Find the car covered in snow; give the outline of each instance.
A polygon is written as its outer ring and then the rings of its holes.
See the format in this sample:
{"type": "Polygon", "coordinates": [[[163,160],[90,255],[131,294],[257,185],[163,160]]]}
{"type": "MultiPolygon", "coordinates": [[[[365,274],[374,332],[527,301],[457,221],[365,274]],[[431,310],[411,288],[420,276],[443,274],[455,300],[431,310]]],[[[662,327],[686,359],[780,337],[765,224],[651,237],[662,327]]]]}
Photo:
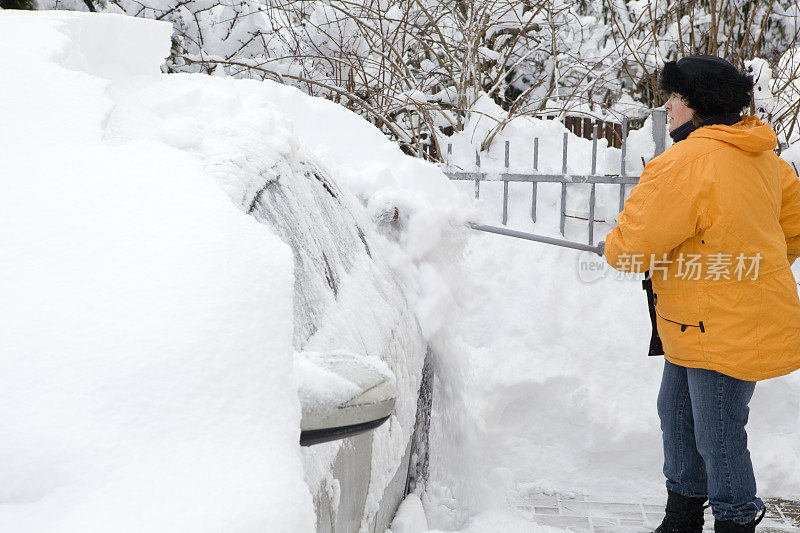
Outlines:
{"type": "Polygon", "coordinates": [[[269,227],[293,249],[295,268],[294,295],[294,321],[295,365],[303,410],[301,442],[314,448],[305,449],[306,471],[314,498],[318,532],[358,531],[363,526],[368,531],[385,531],[405,494],[425,474],[432,380],[430,361],[425,365],[428,348],[395,273],[389,268],[361,207],[350,192],[340,187],[325,170],[306,160],[285,158],[274,175],[255,175],[242,204],[250,215],[269,227]],[[384,463],[387,451],[394,456],[384,463]]]}
{"type": "Polygon", "coordinates": [[[195,75],[161,74],[159,68],[170,48],[171,24],[114,15],[59,12],[17,13],[0,11],[0,66],[9,76],[3,76],[2,186],[0,224],[19,229],[0,238],[6,260],[0,261],[6,305],[3,314],[0,417],[10,434],[0,445],[0,504],[2,531],[311,531],[385,531],[404,495],[425,476],[432,379],[430,339],[436,332],[437,301],[418,280],[422,270],[433,288],[439,281],[430,264],[461,198],[437,168],[406,156],[378,130],[341,106],[275,83],[195,75]]]}

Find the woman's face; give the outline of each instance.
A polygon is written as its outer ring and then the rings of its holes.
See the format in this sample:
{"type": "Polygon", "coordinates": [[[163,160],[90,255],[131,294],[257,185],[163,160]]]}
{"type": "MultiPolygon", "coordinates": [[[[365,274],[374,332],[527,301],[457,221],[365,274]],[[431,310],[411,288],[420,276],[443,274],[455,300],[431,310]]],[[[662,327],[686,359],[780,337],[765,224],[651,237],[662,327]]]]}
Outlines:
{"type": "Polygon", "coordinates": [[[671,93],[669,98],[665,104],[665,108],[668,114],[669,130],[670,132],[685,123],[691,120],[694,114],[694,110],[689,107],[687,102],[679,93],[671,93]]]}

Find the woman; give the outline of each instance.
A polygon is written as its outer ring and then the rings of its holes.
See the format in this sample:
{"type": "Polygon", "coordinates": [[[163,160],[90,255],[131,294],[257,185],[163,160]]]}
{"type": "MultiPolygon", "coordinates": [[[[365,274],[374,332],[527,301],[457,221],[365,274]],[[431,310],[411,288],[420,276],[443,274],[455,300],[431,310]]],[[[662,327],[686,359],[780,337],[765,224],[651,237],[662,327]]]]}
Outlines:
{"type": "Polygon", "coordinates": [[[800,367],[800,300],[790,265],[800,254],[800,182],[790,166],[775,155],[776,137],[770,127],[753,116],[739,116],[750,101],[754,81],[724,60],[713,56],[692,56],[664,65],[660,87],[670,95],[666,105],[674,145],[647,165],[637,186],[633,188],[615,227],[605,240],[605,256],[616,269],[651,273],[656,320],[666,359],[658,402],[663,437],[664,471],[668,493],[665,518],[656,533],[702,532],[704,502],[708,499],[714,515],[716,532],[753,532],[763,514],[764,505],[757,495],[745,428],[756,381],[784,375],[800,367]]]}

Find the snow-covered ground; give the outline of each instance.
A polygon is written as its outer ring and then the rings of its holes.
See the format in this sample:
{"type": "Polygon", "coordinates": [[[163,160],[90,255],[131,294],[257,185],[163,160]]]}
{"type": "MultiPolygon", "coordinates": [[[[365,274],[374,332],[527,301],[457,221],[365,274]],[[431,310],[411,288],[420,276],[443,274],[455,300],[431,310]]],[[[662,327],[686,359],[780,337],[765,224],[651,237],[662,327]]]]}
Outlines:
{"type": "MultiPolygon", "coordinates": [[[[258,171],[283,154],[305,150],[360,201],[373,238],[399,281],[424,338],[435,354],[437,379],[431,437],[431,470],[427,492],[407,498],[391,532],[450,531],[559,531],[535,524],[513,503],[541,493],[584,494],[620,502],[662,498],[660,435],[654,406],[663,361],[645,356],[650,328],[639,280],[619,278],[610,270],[592,280],[578,270],[596,258],[578,252],[466,230],[466,219],[499,224],[501,184],[484,184],[478,207],[471,205],[472,183],[452,184],[432,165],[405,156],[374,127],[336,105],[275,84],[201,78],[194,92],[184,76],[164,81],[159,71],[170,26],[113,15],[0,13],[0,237],[0,311],[0,416],[5,432],[0,444],[0,531],[308,531],[313,529],[313,509],[298,440],[300,413],[293,367],[292,257],[288,246],[234,203],[250,193],[235,177],[258,171]]],[[[762,495],[800,498],[800,374],[760,383],[751,407],[750,443],[762,495]]],[[[562,126],[550,121],[510,123],[482,162],[483,167],[501,169],[503,140],[512,141],[512,167],[529,169],[532,137],[540,137],[540,169],[560,169],[562,126]]],[[[509,227],[558,236],[558,186],[539,186],[539,223],[529,221],[529,186],[512,183],[509,227]]],[[[398,461],[413,405],[399,406],[400,430],[378,432],[372,481],[383,484],[398,461]]],[[[473,161],[471,139],[492,124],[477,121],[452,141],[457,161],[473,161]]],[[[571,136],[569,170],[584,173],[590,166],[591,143],[571,136]]],[[[630,144],[628,173],[635,174],[652,149],[646,128],[630,144]]],[[[598,218],[613,222],[618,194],[616,187],[598,187],[598,218]]],[[[350,286],[349,303],[379,314],[382,302],[350,286]]],[[[571,186],[567,210],[585,217],[587,189],[571,186]]],[[[599,172],[618,171],[619,150],[600,148],[599,172]]],[[[586,239],[584,223],[569,220],[566,233],[572,241],[586,239]]],[[[611,227],[607,222],[596,227],[598,239],[611,227]]],[[[484,101],[483,117],[499,111],[484,101]]],[[[414,372],[397,378],[413,384],[414,372]]],[[[373,512],[380,494],[369,494],[373,512]]],[[[330,326],[349,327],[344,317],[330,326]]]]}
{"type": "MultiPolygon", "coordinates": [[[[664,500],[660,428],[655,406],[664,359],[646,357],[651,328],[639,277],[621,276],[591,254],[496,235],[475,233],[470,237],[462,259],[458,291],[454,294],[458,311],[451,316],[449,347],[434,400],[432,478],[428,491],[420,499],[408,499],[392,531],[458,530],[463,532],[516,531],[555,531],[533,523],[534,516],[520,504],[551,493],[587,497],[596,501],[658,503],[664,500]],[[423,504],[427,520],[423,521],[413,509],[423,504]],[[585,269],[591,263],[600,268],[597,274],[585,269]]],[[[800,373],[759,383],[750,409],[749,440],[761,496],[798,499],[800,490],[800,373]]],[[[562,127],[551,122],[520,120],[518,126],[506,129],[488,156],[482,158],[482,168],[501,171],[504,140],[511,141],[512,168],[529,169],[533,137],[540,137],[540,168],[560,171],[562,127]]],[[[538,223],[530,221],[530,185],[511,183],[508,227],[558,237],[559,185],[539,184],[538,223]]],[[[502,182],[481,184],[480,219],[487,224],[501,225],[502,182]]],[[[653,156],[648,124],[635,134],[628,156],[630,174],[641,170],[641,159],[653,156]]],[[[589,173],[591,143],[571,136],[568,171],[589,173]]],[[[598,185],[597,218],[615,222],[619,187],[598,185]]],[[[577,184],[568,188],[567,212],[584,217],[588,215],[588,186],[577,184]]],[[[618,173],[620,150],[604,149],[598,159],[599,172],[618,173]]],[[[587,242],[586,221],[568,219],[565,234],[571,240],[587,242]]],[[[475,160],[462,139],[455,139],[454,153],[463,152],[462,161],[475,160]]],[[[600,241],[612,226],[602,222],[595,227],[595,242],[600,241]]],[[[474,183],[459,183],[464,194],[473,195],[474,183]]],[[[784,153],[790,161],[797,150],[784,153]]]]}

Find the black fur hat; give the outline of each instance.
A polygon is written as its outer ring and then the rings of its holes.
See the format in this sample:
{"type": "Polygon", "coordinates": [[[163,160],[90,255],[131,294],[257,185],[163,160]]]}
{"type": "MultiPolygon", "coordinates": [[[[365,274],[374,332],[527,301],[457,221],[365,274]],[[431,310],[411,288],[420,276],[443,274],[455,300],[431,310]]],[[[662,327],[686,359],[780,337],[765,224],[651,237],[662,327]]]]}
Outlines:
{"type": "Polygon", "coordinates": [[[660,83],[661,90],[667,93],[678,93],[686,99],[690,108],[700,117],[708,117],[728,113],[737,113],[750,104],[753,87],[753,77],[740,73],[731,63],[717,56],[700,55],[685,57],[677,61],[670,61],[665,64],[661,74],[660,83]]]}

